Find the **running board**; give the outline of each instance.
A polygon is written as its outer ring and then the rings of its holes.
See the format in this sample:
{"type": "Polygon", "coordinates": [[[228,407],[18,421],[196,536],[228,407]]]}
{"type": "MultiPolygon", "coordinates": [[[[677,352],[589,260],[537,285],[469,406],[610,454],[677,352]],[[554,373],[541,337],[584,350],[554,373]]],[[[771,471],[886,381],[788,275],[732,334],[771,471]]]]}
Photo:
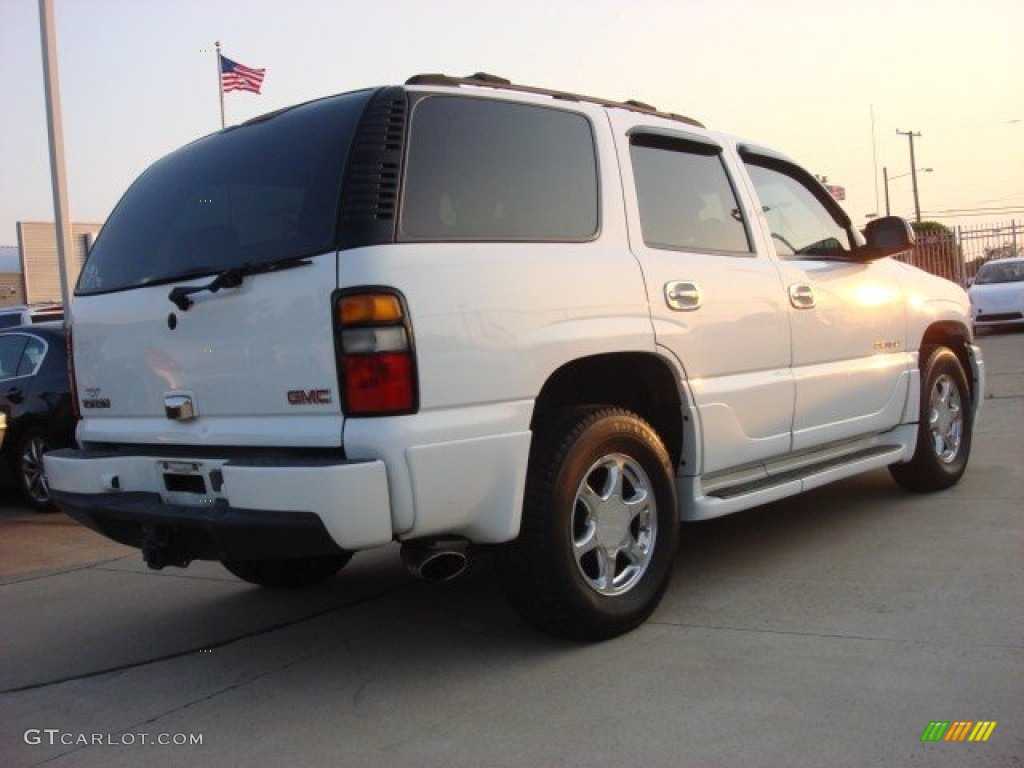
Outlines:
{"type": "Polygon", "coordinates": [[[888,463],[895,461],[903,453],[901,448],[879,446],[862,450],[846,456],[831,458],[800,468],[765,476],[757,480],[719,488],[708,493],[707,496],[723,499],[729,499],[750,494],[772,486],[784,484],[794,480],[801,480],[828,470],[866,459],[896,454],[888,463]]]}
{"type": "Polygon", "coordinates": [[[833,446],[760,464],[703,477],[677,477],[682,520],[700,520],[713,518],[781,499],[848,477],[910,459],[916,442],[917,425],[903,425],[895,430],[876,437],[833,446]]]}

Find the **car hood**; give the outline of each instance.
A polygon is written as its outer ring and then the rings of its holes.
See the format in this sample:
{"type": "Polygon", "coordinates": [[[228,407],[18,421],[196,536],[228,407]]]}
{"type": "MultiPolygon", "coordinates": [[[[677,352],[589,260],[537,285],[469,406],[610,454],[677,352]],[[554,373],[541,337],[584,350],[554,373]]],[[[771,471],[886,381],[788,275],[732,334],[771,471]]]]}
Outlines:
{"type": "Polygon", "coordinates": [[[1003,283],[975,284],[969,290],[970,297],[975,301],[979,300],[1005,298],[1019,296],[1024,296],[1024,282],[1007,282],[1003,283]]]}

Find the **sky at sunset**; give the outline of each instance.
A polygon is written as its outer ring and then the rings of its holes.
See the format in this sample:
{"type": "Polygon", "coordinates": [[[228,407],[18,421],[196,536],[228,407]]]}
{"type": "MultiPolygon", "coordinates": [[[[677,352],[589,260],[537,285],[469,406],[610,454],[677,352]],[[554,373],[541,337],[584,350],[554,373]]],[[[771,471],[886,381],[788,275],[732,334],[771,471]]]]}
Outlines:
{"type": "MultiPolygon", "coordinates": [[[[1022,0],[862,0],[855,4],[802,0],[673,0],[564,0],[504,2],[445,0],[374,3],[319,0],[54,0],[71,217],[76,221],[103,221],[131,181],[153,161],[182,144],[220,128],[214,40],[222,41],[224,54],[246,65],[267,69],[262,95],[234,91],[225,96],[229,124],[300,101],[365,86],[401,82],[417,72],[495,73],[517,82],[621,100],[634,98],[775,148],[847,190],[846,209],[857,224],[883,209],[882,168],[888,167],[893,214],[913,216],[908,143],[896,130],[921,132],[915,143],[919,180],[922,216],[955,225],[1024,219],[1024,8],[1022,0]]],[[[37,0],[0,0],[0,169],[0,245],[16,245],[15,221],[53,220],[37,0]]]]}

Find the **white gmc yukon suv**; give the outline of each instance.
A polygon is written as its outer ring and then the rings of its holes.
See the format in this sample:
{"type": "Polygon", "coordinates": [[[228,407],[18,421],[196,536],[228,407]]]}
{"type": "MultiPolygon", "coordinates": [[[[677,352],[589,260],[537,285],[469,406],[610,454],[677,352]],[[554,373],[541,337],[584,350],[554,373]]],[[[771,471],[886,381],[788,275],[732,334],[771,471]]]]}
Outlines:
{"type": "Polygon", "coordinates": [[[887,467],[903,488],[930,492],[954,485],[965,471],[984,386],[981,355],[972,342],[968,299],[960,287],[888,257],[912,246],[912,232],[900,218],[873,220],[863,236],[812,175],[778,153],[636,102],[619,103],[528,87],[480,74],[464,79],[422,74],[401,85],[340,94],[281,110],[196,141],[155,163],[132,185],[109,218],[80,275],[71,312],[79,449],[51,452],[45,461],[53,497],[69,515],[114,540],[139,547],[153,568],[212,558],[244,580],[269,587],[297,587],[330,578],[358,551],[400,541],[406,563],[427,578],[452,578],[473,549],[490,548],[508,600],[531,624],[554,634],[593,641],[629,631],[648,618],[666,588],[682,522],[747,509],[874,468],[887,467]]]}

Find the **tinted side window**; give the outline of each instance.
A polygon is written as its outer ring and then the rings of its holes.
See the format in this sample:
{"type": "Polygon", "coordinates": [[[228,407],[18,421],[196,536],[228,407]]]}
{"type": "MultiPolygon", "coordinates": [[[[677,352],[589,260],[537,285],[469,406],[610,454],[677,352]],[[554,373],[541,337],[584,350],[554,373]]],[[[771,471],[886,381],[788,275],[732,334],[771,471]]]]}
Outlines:
{"type": "Polygon", "coordinates": [[[749,253],[751,249],[742,214],[722,160],[719,148],[708,145],[650,135],[632,136],[630,149],[644,242],[652,248],[749,253]]]}
{"type": "Polygon", "coordinates": [[[21,335],[0,336],[0,380],[12,378],[18,375],[18,371],[26,345],[28,337],[21,335]]]}
{"type": "Polygon", "coordinates": [[[401,236],[407,240],[579,241],[595,236],[598,223],[597,161],[590,122],[582,115],[554,109],[472,98],[436,96],[423,99],[413,111],[400,225],[401,236]]]}
{"type": "Polygon", "coordinates": [[[795,258],[821,256],[834,257],[851,253],[849,233],[843,224],[837,221],[829,210],[805,183],[780,167],[773,167],[748,157],[747,169],[768,221],[777,254],[782,258],[795,258]]]}
{"type": "Polygon", "coordinates": [[[47,346],[41,339],[34,337],[29,337],[26,344],[17,372],[17,376],[30,376],[37,373],[45,357],[47,346]]]}

